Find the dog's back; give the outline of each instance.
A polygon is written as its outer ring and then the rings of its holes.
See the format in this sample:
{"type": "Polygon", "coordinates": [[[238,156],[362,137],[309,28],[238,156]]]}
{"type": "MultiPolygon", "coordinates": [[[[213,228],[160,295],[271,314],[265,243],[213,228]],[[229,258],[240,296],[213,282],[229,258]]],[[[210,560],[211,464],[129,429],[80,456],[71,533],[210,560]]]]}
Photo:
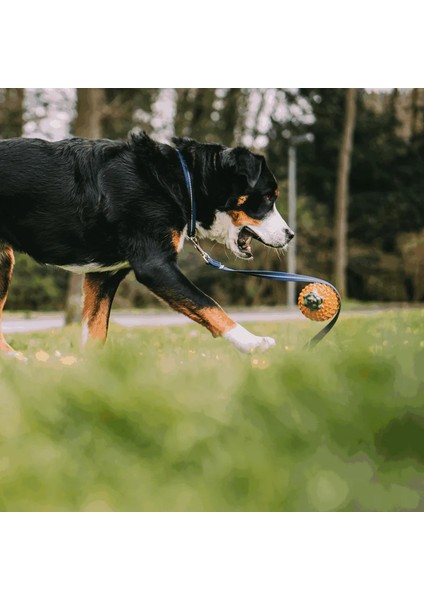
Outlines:
{"type": "Polygon", "coordinates": [[[26,204],[29,208],[36,198],[45,199],[50,193],[53,197],[60,193],[63,185],[70,175],[68,165],[61,157],[61,148],[63,148],[63,142],[53,143],[37,139],[20,139],[0,140],[0,210],[10,212],[18,211],[26,204]]]}
{"type": "Polygon", "coordinates": [[[26,252],[41,262],[60,265],[74,263],[87,259],[91,251],[89,237],[90,221],[100,230],[96,232],[96,249],[102,245],[102,232],[107,234],[107,225],[102,221],[101,188],[99,181],[99,174],[109,154],[120,150],[122,143],[99,140],[70,139],[55,143],[37,139],[13,139],[0,141],[0,240],[10,243],[15,249],[26,252]]]}

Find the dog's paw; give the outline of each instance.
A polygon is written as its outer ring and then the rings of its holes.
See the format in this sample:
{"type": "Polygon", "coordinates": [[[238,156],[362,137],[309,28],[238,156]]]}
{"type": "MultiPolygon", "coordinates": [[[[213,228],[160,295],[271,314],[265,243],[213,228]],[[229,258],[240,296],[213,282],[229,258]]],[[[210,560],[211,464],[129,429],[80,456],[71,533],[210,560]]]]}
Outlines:
{"type": "Polygon", "coordinates": [[[249,348],[248,352],[254,352],[256,351],[263,352],[276,345],[276,343],[274,339],[270,337],[265,337],[255,336],[256,339],[252,344],[251,348],[249,348]]]}
{"type": "Polygon", "coordinates": [[[258,352],[263,352],[276,345],[274,338],[257,336],[251,333],[239,324],[238,324],[232,329],[225,333],[223,337],[229,341],[240,351],[247,354],[258,352]]]}

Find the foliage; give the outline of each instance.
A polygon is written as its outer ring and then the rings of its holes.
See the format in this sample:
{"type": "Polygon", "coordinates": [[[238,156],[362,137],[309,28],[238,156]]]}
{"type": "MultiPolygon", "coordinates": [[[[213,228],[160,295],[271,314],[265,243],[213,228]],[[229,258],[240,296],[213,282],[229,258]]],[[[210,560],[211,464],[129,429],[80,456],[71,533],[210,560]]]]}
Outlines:
{"type": "Polygon", "coordinates": [[[16,253],[15,258],[16,262],[12,279],[7,305],[7,310],[46,310],[44,311],[61,310],[64,308],[64,303],[67,286],[67,272],[50,266],[48,267],[37,263],[27,255],[16,253]]]}
{"type": "MultiPolygon", "coordinates": [[[[359,97],[350,180],[348,289],[349,296],[369,300],[401,300],[424,299],[418,293],[418,287],[408,283],[403,262],[398,261],[400,236],[407,232],[418,232],[424,228],[424,171],[422,167],[424,155],[424,128],[417,136],[409,138],[399,135],[400,122],[396,102],[396,89],[378,110],[371,102],[370,95],[363,91],[359,97]]],[[[314,134],[314,143],[299,146],[299,189],[310,199],[313,206],[323,205],[328,222],[333,222],[337,162],[343,115],[343,90],[333,89],[309,89],[299,91],[309,101],[316,119],[307,129],[314,134]]],[[[313,232],[303,229],[301,224],[302,243],[308,247],[313,232]]],[[[320,231],[324,224],[317,223],[320,231]]],[[[331,249],[331,238],[327,248],[331,249]]]]}
{"type": "Polygon", "coordinates": [[[3,357],[0,362],[0,508],[6,511],[97,510],[330,511],[361,510],[365,511],[424,510],[424,341],[422,333],[423,310],[389,312],[374,317],[345,316],[316,352],[307,353],[301,349],[316,327],[307,321],[253,326],[254,332],[275,335],[279,344],[273,353],[244,358],[222,340],[214,340],[195,326],[150,330],[125,330],[113,326],[107,347],[80,357],[77,351],[79,329],[15,336],[13,342],[31,358],[27,365],[3,357]],[[79,356],[74,366],[63,366],[53,354],[56,349],[79,356]],[[36,353],[41,349],[52,357],[46,362],[37,362],[36,353]]]}

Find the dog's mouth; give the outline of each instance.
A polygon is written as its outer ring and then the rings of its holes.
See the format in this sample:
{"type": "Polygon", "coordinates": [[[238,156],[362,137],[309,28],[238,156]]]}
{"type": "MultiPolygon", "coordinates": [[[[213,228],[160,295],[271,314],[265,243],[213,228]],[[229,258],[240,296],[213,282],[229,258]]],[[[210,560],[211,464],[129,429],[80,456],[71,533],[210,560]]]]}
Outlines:
{"type": "Polygon", "coordinates": [[[258,234],[247,226],[245,226],[240,229],[238,236],[237,241],[238,256],[245,259],[251,259],[253,255],[250,243],[251,244],[252,238],[258,241],[262,244],[268,247],[272,248],[285,250],[287,246],[287,243],[281,244],[273,244],[265,242],[258,234]]]}
{"type": "Polygon", "coordinates": [[[243,256],[243,258],[252,258],[253,255],[250,244],[252,239],[256,239],[262,243],[264,243],[262,239],[252,230],[246,226],[240,230],[237,241],[237,246],[239,251],[243,256]]]}

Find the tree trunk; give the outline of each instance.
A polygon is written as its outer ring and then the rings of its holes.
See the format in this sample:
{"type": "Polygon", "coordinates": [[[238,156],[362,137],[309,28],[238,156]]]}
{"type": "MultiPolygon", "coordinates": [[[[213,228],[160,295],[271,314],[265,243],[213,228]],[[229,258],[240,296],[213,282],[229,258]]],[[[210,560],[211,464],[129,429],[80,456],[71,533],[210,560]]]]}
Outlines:
{"type": "Polygon", "coordinates": [[[335,220],[335,284],[342,296],[346,296],[347,244],[348,202],[348,187],[351,159],[356,112],[356,100],[357,90],[353,88],[346,89],[345,118],[339,155],[336,193],[335,220]]]}
{"type": "Polygon", "coordinates": [[[23,106],[24,88],[0,88],[0,138],[7,139],[5,138],[21,137],[23,130],[23,106]]]}
{"type": "Polygon", "coordinates": [[[102,118],[104,110],[105,100],[104,90],[97,88],[77,88],[77,115],[74,124],[74,132],[75,136],[95,139],[102,137],[102,118]]]}
{"type": "Polygon", "coordinates": [[[418,92],[419,92],[418,88],[413,88],[411,95],[411,127],[410,129],[411,133],[411,137],[414,138],[418,131],[418,97],[419,99],[418,92]]]}
{"type": "MultiPolygon", "coordinates": [[[[96,88],[78,88],[77,93],[77,114],[73,127],[75,136],[95,139],[101,137],[102,133],[102,118],[105,102],[104,90],[96,88]]],[[[81,321],[82,289],[82,276],[75,273],[70,273],[68,283],[68,288],[65,309],[65,323],[68,324],[81,321]]]]}

